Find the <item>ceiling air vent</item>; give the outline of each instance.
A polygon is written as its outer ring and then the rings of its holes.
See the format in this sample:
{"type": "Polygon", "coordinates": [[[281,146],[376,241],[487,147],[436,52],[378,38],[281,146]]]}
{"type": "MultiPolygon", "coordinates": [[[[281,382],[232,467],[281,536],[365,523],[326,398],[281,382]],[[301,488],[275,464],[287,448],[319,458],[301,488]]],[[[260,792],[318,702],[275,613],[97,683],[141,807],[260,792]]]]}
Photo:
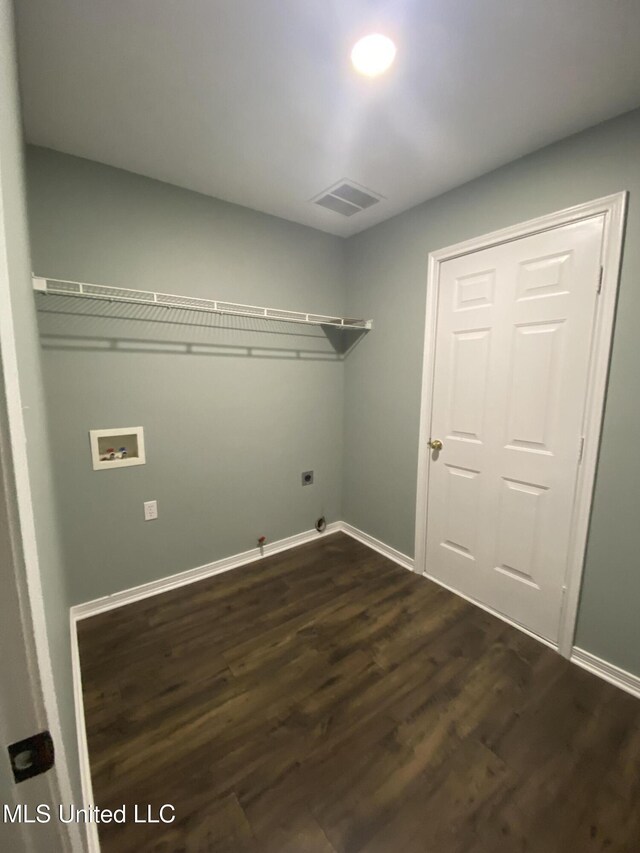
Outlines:
{"type": "Polygon", "coordinates": [[[314,198],[312,202],[342,215],[349,217],[379,202],[382,197],[348,180],[342,180],[335,185],[324,191],[314,198]]]}

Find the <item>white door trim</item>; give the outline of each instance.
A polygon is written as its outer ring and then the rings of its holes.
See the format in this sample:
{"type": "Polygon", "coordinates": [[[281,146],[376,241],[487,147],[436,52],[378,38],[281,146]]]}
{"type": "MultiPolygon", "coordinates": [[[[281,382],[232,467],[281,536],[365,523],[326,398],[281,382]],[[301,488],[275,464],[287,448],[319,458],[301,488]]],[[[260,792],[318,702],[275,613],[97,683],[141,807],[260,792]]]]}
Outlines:
{"type": "Polygon", "coordinates": [[[571,543],[565,580],[566,589],[561,616],[558,650],[565,657],[571,657],[586,548],[608,376],[610,355],[620,272],[627,201],[627,192],[621,192],[474,238],[429,254],[428,268],[419,443],[416,513],[415,572],[427,573],[426,554],[429,467],[431,459],[429,445],[432,410],[439,280],[441,265],[448,260],[595,216],[604,215],[602,259],[603,273],[593,334],[584,422],[584,449],[578,476],[572,521],[571,543]]]}
{"type": "MultiPolygon", "coordinates": [[[[14,801],[33,806],[32,794],[46,790],[50,806],[55,810],[58,804],[70,805],[73,798],[67,755],[63,741],[49,641],[45,619],[45,607],[41,579],[42,567],[38,550],[31,487],[21,379],[18,370],[18,354],[14,316],[14,294],[10,287],[11,275],[24,277],[17,285],[29,286],[29,265],[10,265],[11,250],[28,238],[24,197],[17,77],[17,64],[14,47],[13,3],[0,0],[0,74],[2,78],[3,120],[7,128],[0,151],[0,434],[0,477],[4,478],[0,489],[1,513],[6,521],[6,541],[1,558],[5,567],[2,580],[12,592],[5,600],[17,599],[16,609],[1,613],[15,639],[15,661],[26,661],[26,668],[15,676],[20,680],[19,690],[4,689],[0,698],[0,721],[4,741],[6,721],[19,715],[30,724],[37,721],[50,730],[55,746],[56,758],[54,766],[44,774],[14,787],[14,801]],[[20,194],[17,210],[13,202],[13,192],[20,194]]],[[[83,847],[78,825],[53,821],[49,824],[20,824],[28,850],[82,851],[83,847]]],[[[0,744],[3,755],[3,776],[8,768],[7,743],[0,744]]],[[[10,650],[3,650],[9,660],[10,650]]]]}
{"type": "MultiPolygon", "coordinates": [[[[2,436],[0,451],[0,475],[5,481],[0,487],[2,510],[8,519],[8,537],[11,552],[1,554],[8,564],[5,582],[14,583],[21,606],[20,612],[11,614],[15,628],[15,643],[22,643],[29,670],[21,674],[33,701],[33,711],[48,728],[53,737],[56,754],[55,764],[45,775],[52,807],[73,802],[69,770],[63,740],[47,630],[29,475],[24,415],[18,374],[15,333],[9,286],[4,205],[0,189],[0,432],[2,436]]],[[[65,850],[81,850],[78,827],[73,824],[55,824],[56,833],[65,850]]],[[[23,825],[23,833],[35,846],[43,841],[41,829],[23,825]]],[[[15,700],[8,689],[0,702],[0,716],[15,700]]],[[[2,180],[2,164],[0,164],[0,184],[2,180]]],[[[0,747],[3,751],[7,744],[1,743],[0,747]]],[[[26,802],[26,791],[22,801],[26,802]]]]}

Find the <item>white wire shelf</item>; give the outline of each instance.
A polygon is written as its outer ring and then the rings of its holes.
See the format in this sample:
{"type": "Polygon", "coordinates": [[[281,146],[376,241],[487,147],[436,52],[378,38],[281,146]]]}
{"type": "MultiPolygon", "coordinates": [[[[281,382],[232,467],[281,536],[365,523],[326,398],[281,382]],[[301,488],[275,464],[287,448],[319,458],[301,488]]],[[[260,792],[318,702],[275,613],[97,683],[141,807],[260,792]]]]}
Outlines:
{"type": "Polygon", "coordinates": [[[338,328],[363,330],[372,328],[372,321],[270,308],[222,301],[149,291],[131,289],[41,277],[33,275],[33,289],[39,293],[92,299],[113,302],[150,305],[226,315],[232,315],[312,325],[328,325],[338,328]]]}

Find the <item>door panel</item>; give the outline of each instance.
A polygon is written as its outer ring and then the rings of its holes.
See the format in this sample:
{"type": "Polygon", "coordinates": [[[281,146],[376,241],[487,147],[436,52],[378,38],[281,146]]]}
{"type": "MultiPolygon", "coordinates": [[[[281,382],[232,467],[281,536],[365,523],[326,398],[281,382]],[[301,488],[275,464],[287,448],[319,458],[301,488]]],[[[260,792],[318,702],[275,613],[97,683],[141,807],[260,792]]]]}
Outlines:
{"type": "Polygon", "coordinates": [[[440,268],[431,437],[443,440],[443,450],[432,454],[429,472],[429,513],[427,523],[427,573],[550,640],[557,641],[587,385],[590,348],[596,306],[604,217],[598,216],[447,261],[440,268]]]}
{"type": "Polygon", "coordinates": [[[518,325],[514,329],[513,342],[508,356],[511,363],[511,378],[508,392],[506,444],[511,449],[525,449],[540,453],[551,453],[549,430],[550,413],[556,408],[559,383],[558,363],[562,346],[563,323],[518,325]]]}
{"type": "Polygon", "coordinates": [[[498,540],[496,564],[495,568],[509,577],[532,585],[539,589],[539,585],[535,577],[535,548],[539,532],[539,519],[542,512],[547,488],[502,478],[498,520],[498,540]]]}
{"type": "Polygon", "coordinates": [[[453,351],[452,355],[453,375],[451,386],[451,408],[449,418],[449,434],[468,440],[481,440],[485,408],[486,383],[490,342],[490,330],[485,329],[476,331],[455,333],[452,338],[453,351]]]}
{"type": "Polygon", "coordinates": [[[468,559],[474,560],[477,547],[478,512],[478,497],[479,489],[478,472],[446,465],[447,491],[445,502],[446,511],[445,516],[445,537],[443,541],[443,546],[468,559]]]}

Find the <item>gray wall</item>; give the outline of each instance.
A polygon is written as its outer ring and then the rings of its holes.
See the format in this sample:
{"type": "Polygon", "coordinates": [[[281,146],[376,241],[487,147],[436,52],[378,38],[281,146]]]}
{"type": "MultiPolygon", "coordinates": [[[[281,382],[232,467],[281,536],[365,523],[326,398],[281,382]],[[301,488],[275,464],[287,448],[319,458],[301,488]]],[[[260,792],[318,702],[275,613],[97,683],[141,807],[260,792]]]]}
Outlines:
{"type": "MultiPolygon", "coordinates": [[[[340,356],[321,328],[159,309],[38,296],[43,363],[58,499],[72,602],[82,602],[254,548],[259,534],[272,541],[312,528],[320,513],[332,521],[341,517],[341,490],[344,370],[340,356]],[[88,429],[140,425],[145,429],[147,465],[94,473],[90,461],[88,429]],[[143,522],[143,500],[158,499],[159,520],[143,522]],[[315,485],[302,488],[299,474],[305,469],[315,469],[315,485]]],[[[323,313],[342,313],[344,291],[344,242],[339,238],[116,169],[43,149],[29,148],[28,153],[28,199],[34,270],[41,275],[323,313]]]]}
{"type": "MultiPolygon", "coordinates": [[[[3,210],[7,258],[12,320],[14,329],[17,376],[11,374],[11,382],[18,381],[27,444],[29,477],[47,635],[63,740],[75,796],[79,798],[79,771],[77,761],[69,633],[68,593],[54,501],[45,405],[40,366],[40,352],[30,273],[30,262],[25,200],[22,135],[17,90],[11,3],[0,0],[0,204],[3,210]]],[[[53,724],[52,711],[45,697],[45,704],[54,737],[57,733],[53,724]]],[[[3,341],[3,351],[11,344],[3,341]]]]}
{"type": "Polygon", "coordinates": [[[638,555],[638,515],[640,392],[638,373],[640,366],[640,204],[640,111],[636,111],[555,144],[398,216],[351,239],[347,243],[347,311],[374,317],[375,328],[346,361],[345,378],[344,519],[409,555],[413,554],[422,352],[428,252],[518,222],[622,190],[631,190],[627,234],[607,405],[577,636],[577,645],[632,672],[640,674],[640,561],[638,555]]]}
{"type": "Polygon", "coordinates": [[[250,548],[260,533],[275,539],[309,528],[319,513],[347,521],[408,554],[413,554],[419,409],[427,259],[430,250],[625,188],[632,191],[610,384],[577,640],[580,647],[640,674],[640,622],[636,616],[640,582],[634,532],[640,457],[635,451],[640,404],[636,372],[640,353],[636,332],[640,319],[640,248],[634,238],[640,223],[640,112],[632,113],[555,144],[346,241],[114,169],[40,149],[31,149],[27,160],[34,269],[41,274],[327,312],[342,311],[374,318],[375,327],[342,362],[321,331],[256,326],[256,321],[184,317],[173,311],[152,321],[148,311],[41,297],[41,334],[58,494],[72,600],[82,601],[250,548]],[[87,432],[90,427],[140,425],[145,426],[150,462],[144,467],[94,474],[88,460],[87,432]],[[142,500],[159,499],[160,520],[142,522],[142,500]],[[305,491],[297,484],[300,470],[315,467],[318,485],[305,491]]]}

